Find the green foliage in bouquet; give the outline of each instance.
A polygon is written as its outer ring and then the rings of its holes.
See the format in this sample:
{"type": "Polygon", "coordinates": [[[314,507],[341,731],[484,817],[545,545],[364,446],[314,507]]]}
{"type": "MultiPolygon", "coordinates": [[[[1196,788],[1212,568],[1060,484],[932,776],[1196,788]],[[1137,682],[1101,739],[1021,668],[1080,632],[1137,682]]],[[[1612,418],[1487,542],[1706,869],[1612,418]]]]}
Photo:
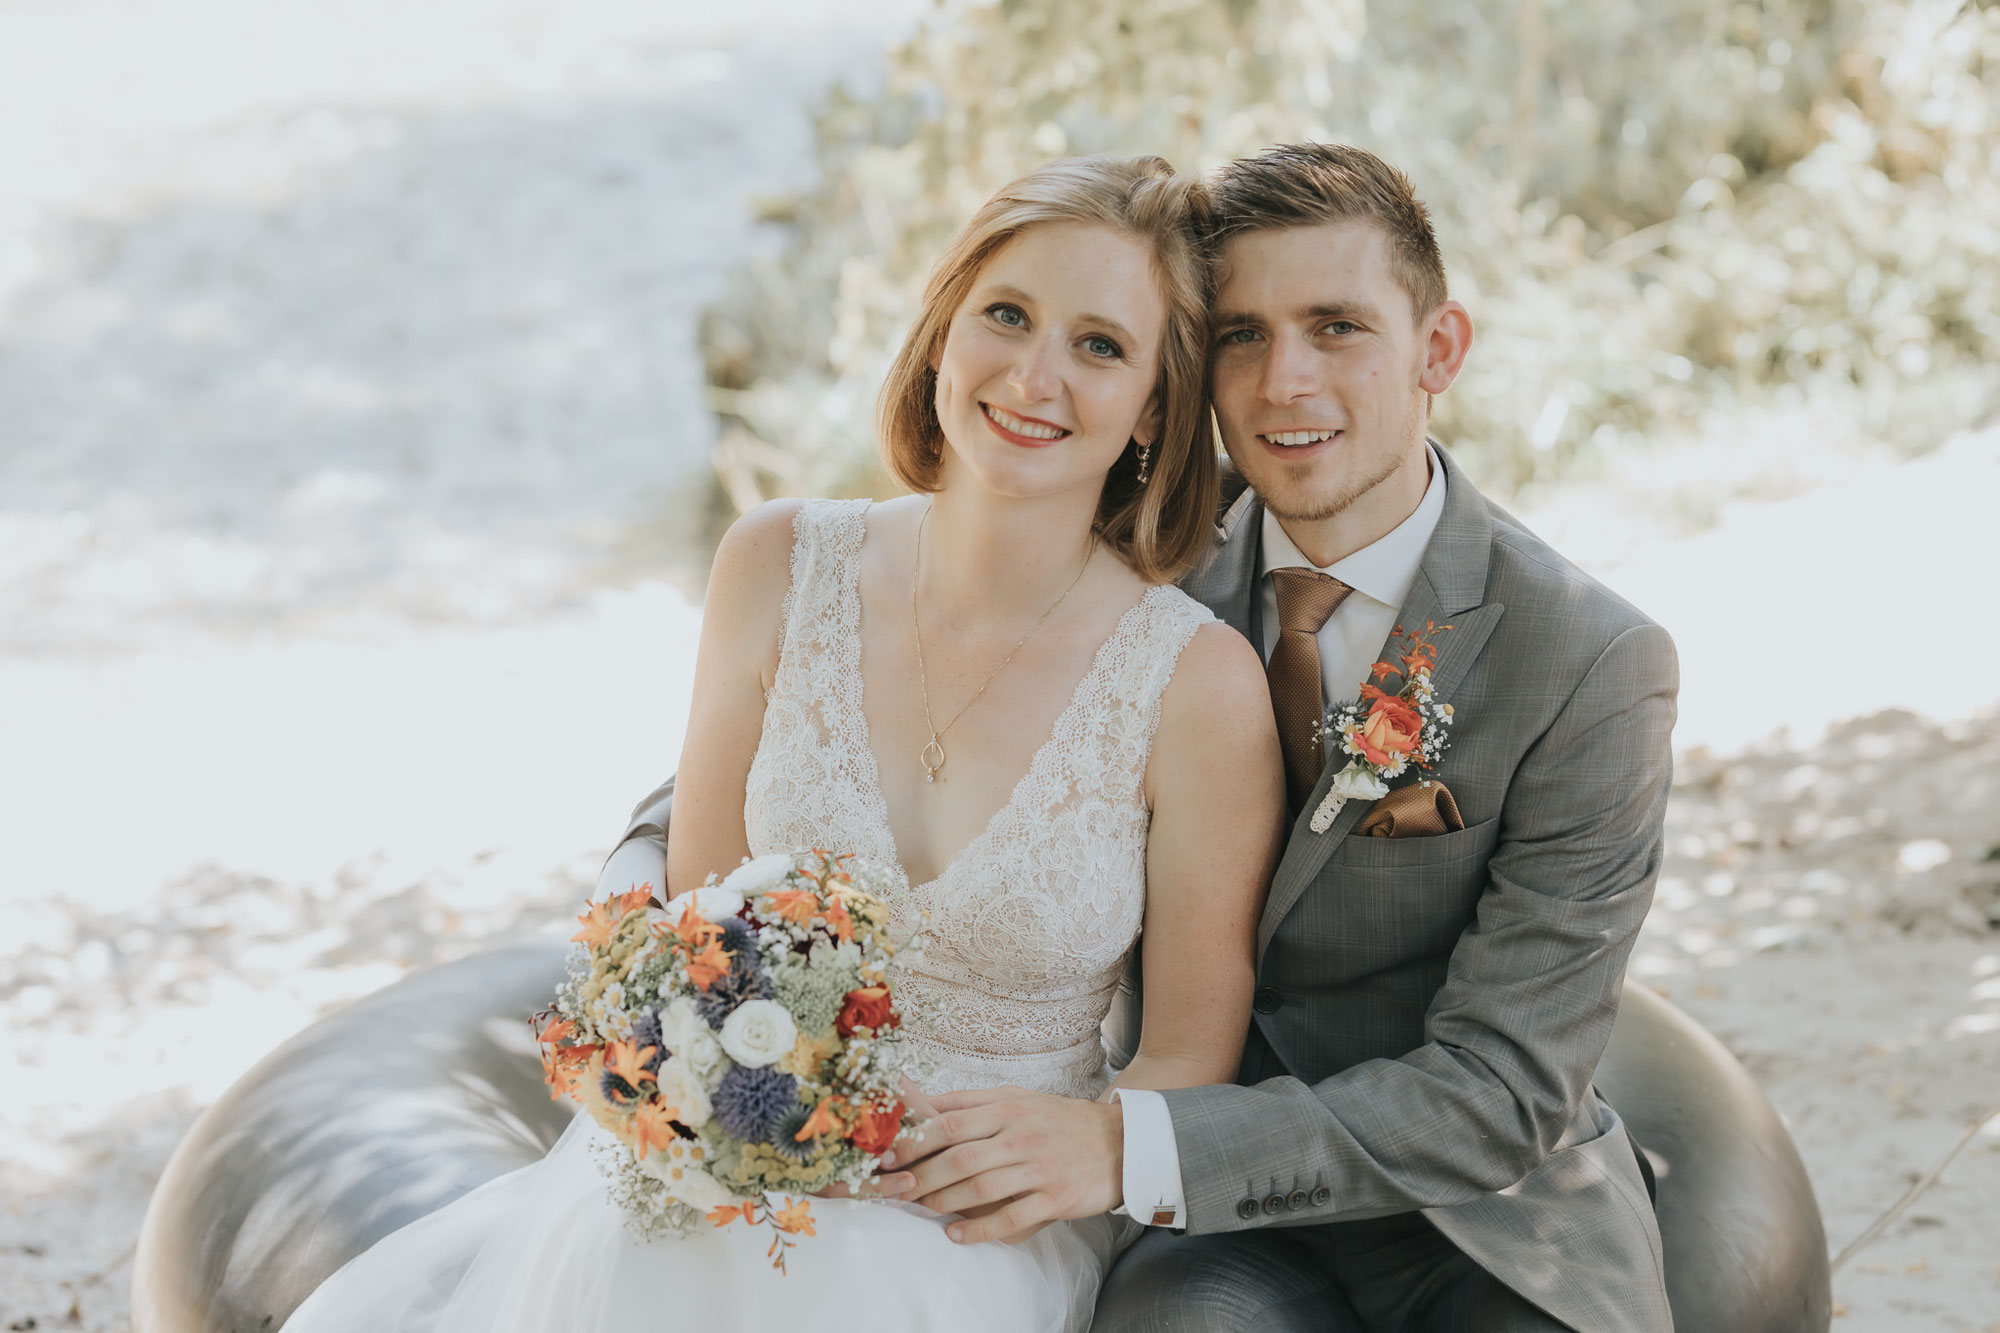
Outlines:
{"type": "Polygon", "coordinates": [[[889,490],[873,451],[872,398],[917,301],[929,264],[951,234],[998,185],[1053,156],[1155,152],[1193,171],[1287,140],[1360,143],[1407,170],[1434,211],[1455,294],[1473,309],[1480,336],[1467,374],[1439,404],[1435,427],[1501,492],[1565,474],[1591,453],[1640,436],[1697,429],[1706,416],[1810,392],[1838,397],[1855,428],[1918,447],[1993,406],[1989,366],[2000,350],[2000,78],[2000,9],[1952,0],[1778,0],[1730,6],[1698,0],[1476,0],[1418,7],[1343,0],[1003,0],[941,7],[893,56],[879,96],[834,95],[819,119],[822,184],[766,210],[792,233],[779,255],[749,265],[703,321],[710,403],[721,421],[717,474],[737,509],[779,493],[858,494],[889,490]]]}

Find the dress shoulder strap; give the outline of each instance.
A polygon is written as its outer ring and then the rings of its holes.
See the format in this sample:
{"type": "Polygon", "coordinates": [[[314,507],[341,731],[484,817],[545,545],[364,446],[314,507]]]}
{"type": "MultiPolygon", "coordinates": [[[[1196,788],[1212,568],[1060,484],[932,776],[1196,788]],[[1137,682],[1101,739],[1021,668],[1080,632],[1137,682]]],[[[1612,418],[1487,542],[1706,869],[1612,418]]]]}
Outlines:
{"type": "Polygon", "coordinates": [[[1148,591],[1143,606],[1144,614],[1132,630],[1133,641],[1122,655],[1114,694],[1128,707],[1136,707],[1145,716],[1144,733],[1149,737],[1157,720],[1159,704],[1186,647],[1200,627],[1216,620],[1214,614],[1204,605],[1173,585],[1160,585],[1148,591]]]}
{"type": "Polygon", "coordinates": [[[1078,734],[1072,756],[1079,790],[1094,790],[1121,801],[1137,801],[1159,716],[1161,701],[1184,649],[1202,625],[1216,619],[1207,608],[1174,586],[1153,586],[1125,616],[1100,650],[1094,685],[1086,689],[1086,712],[1077,719],[1078,734]]]}
{"type": "Polygon", "coordinates": [[[866,513],[872,501],[809,499],[802,504],[794,517],[794,540],[790,561],[790,581],[781,612],[781,634],[777,689],[798,685],[815,658],[846,655],[851,647],[857,658],[860,616],[859,553],[865,533],[866,513]]]}

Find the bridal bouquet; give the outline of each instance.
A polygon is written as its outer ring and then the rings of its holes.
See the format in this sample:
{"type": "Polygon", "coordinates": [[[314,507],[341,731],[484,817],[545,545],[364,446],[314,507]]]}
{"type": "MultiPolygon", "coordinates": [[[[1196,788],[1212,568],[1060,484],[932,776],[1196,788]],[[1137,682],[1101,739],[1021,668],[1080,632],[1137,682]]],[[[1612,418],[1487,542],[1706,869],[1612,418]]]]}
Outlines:
{"type": "Polygon", "coordinates": [[[894,957],[882,869],[857,858],[816,851],[760,856],[660,909],[651,905],[650,885],[593,905],[580,916],[567,979],[534,1024],[552,1096],[572,1095],[616,1139],[599,1154],[615,1199],[642,1238],[688,1235],[703,1225],[764,1224],[774,1229],[770,1255],[779,1269],[795,1234],[814,1235],[809,1202],[772,1203],[766,1192],[805,1193],[865,1180],[910,1118],[897,1093],[904,1052],[890,976],[894,957]]]}

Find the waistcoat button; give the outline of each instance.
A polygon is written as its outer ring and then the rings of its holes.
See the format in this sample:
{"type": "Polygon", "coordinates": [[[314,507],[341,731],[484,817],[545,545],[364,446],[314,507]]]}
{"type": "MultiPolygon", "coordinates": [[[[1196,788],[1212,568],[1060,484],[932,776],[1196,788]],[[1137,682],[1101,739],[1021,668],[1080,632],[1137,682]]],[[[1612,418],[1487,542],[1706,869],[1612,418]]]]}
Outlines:
{"type": "Polygon", "coordinates": [[[1282,994],[1274,987],[1265,986],[1258,989],[1253,996],[1253,1006],[1256,1012],[1263,1014],[1272,1014],[1278,1011],[1282,1004],[1282,994]]]}

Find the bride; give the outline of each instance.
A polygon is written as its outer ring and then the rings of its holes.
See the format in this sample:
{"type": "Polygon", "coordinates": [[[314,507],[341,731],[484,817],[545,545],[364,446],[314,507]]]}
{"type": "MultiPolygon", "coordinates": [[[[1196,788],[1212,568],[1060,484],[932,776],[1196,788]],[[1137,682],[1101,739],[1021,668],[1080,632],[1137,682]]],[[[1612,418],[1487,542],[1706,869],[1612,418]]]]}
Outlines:
{"type": "MultiPolygon", "coordinates": [[[[1207,276],[1198,239],[1201,187],[1156,158],[1066,160],[1030,173],[991,198],[946,249],[881,397],[887,464],[915,494],[890,501],[775,501],[742,518],[714,558],[676,799],[666,882],[682,891],[752,855],[812,846],[859,852],[894,868],[899,935],[927,916],[925,957],[899,984],[905,1024],[934,1093],[1011,1085],[1102,1104],[1082,1122],[1112,1156],[1122,1144],[1114,1091],[1232,1081],[1249,1019],[1255,922],[1281,834],[1282,770],[1261,663],[1249,644],[1170,583],[1207,550],[1218,482],[1204,404],[1207,276]],[[1130,952],[1144,940],[1144,1042],[1115,1079],[1097,1032],[1130,952]]],[[[284,1327],[289,1330],[761,1330],[784,1327],[1035,1330],[1086,1329],[1103,1272],[1139,1229],[1110,1198],[1103,1214],[1047,1227],[1018,1244],[957,1244],[945,1217],[912,1203],[816,1200],[817,1234],[794,1247],[780,1276],[746,1227],[648,1244],[628,1234],[588,1150],[603,1131],[580,1115],[547,1156],[386,1237],[323,1284],[284,1327]]],[[[1026,1162],[1014,1174],[1023,1191],[1052,1187],[1026,1162]]]]}

